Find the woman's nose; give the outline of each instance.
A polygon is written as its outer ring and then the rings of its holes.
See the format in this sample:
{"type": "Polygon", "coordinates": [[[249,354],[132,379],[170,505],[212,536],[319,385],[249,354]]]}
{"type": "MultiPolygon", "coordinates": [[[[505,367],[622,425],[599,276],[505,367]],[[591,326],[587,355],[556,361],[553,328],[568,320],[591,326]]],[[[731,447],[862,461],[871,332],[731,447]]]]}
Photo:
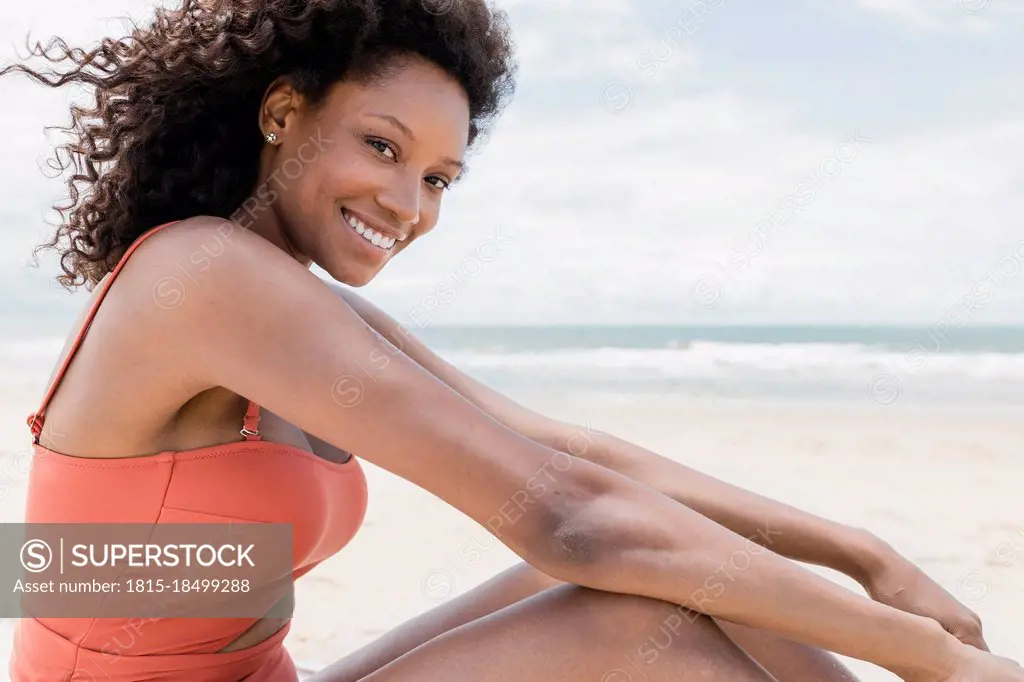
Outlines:
{"type": "Polygon", "coordinates": [[[399,185],[383,188],[377,193],[376,201],[381,208],[391,213],[397,221],[410,226],[418,222],[420,217],[420,200],[421,194],[418,180],[417,182],[403,182],[399,185]]]}

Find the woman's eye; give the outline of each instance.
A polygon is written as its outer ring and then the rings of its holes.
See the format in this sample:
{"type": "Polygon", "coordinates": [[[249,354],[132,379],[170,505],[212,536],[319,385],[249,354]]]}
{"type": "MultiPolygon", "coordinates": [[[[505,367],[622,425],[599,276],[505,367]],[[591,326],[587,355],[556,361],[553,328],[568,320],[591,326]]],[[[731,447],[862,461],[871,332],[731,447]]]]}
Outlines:
{"type": "Polygon", "coordinates": [[[442,190],[446,190],[450,187],[450,183],[443,178],[436,176],[432,176],[427,179],[428,183],[437,188],[442,190]]]}
{"type": "Polygon", "coordinates": [[[394,159],[396,156],[393,148],[385,142],[378,140],[368,140],[368,143],[380,152],[389,158],[394,159]]]}

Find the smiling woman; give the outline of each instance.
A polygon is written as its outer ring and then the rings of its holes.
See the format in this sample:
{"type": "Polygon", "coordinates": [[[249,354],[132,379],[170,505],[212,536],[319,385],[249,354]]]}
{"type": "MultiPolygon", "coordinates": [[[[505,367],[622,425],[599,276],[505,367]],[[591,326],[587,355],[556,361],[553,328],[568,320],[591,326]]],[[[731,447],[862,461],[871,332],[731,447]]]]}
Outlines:
{"type": "Polygon", "coordinates": [[[303,262],[317,262],[336,280],[356,287],[370,281],[387,261],[437,224],[442,195],[460,175],[471,128],[471,106],[465,91],[455,78],[432,62],[414,55],[395,55],[387,63],[387,87],[368,87],[358,79],[336,83],[314,109],[289,80],[275,81],[261,104],[260,128],[273,138],[264,151],[262,180],[282,166],[282,160],[298,156],[298,146],[310,139],[325,139],[324,152],[303,170],[266,210],[253,217],[252,229],[260,234],[283,231],[283,243],[303,262]]]}
{"type": "Polygon", "coordinates": [[[74,63],[72,71],[42,73],[18,64],[5,67],[55,86],[76,82],[96,86],[96,107],[72,112],[76,140],[61,149],[86,171],[69,178],[70,204],[60,208],[66,219],[47,247],[70,243],[62,252],[62,285],[96,284],[144,231],[156,225],[198,215],[221,216],[263,234],[253,220],[283,222],[275,238],[297,258],[311,260],[334,251],[323,241],[338,236],[304,228],[327,218],[309,215],[313,195],[331,196],[333,221],[358,219],[376,250],[355,239],[348,248],[360,257],[355,264],[339,258],[328,271],[342,282],[361,284],[396,250],[380,247],[381,239],[392,238],[406,246],[435,225],[441,196],[461,175],[464,153],[513,92],[514,65],[503,16],[476,2],[441,10],[418,0],[381,5],[371,2],[202,2],[191,0],[175,11],[159,10],[151,28],[120,39],[108,39],[80,56],[68,50],[62,60],[74,63]],[[391,190],[376,193],[376,206],[360,206],[357,196],[382,183],[391,190]],[[412,172],[422,179],[422,188],[399,182],[412,172]],[[210,178],[201,188],[194,183],[201,177],[210,178]],[[393,87],[366,88],[389,81],[393,87]],[[174,55],[193,54],[179,63],[174,55]]]}
{"type": "MultiPolygon", "coordinates": [[[[130,35],[81,51],[56,40],[35,54],[67,68],[47,73],[14,64],[0,73],[22,72],[47,85],[86,84],[96,89],[95,107],[72,110],[74,141],[63,148],[74,164],[63,221],[49,246],[61,253],[62,285],[96,287],[67,344],[40,407],[28,419],[35,448],[25,520],[36,523],[168,523],[285,524],[292,529],[291,577],[299,578],[344,548],[361,528],[369,494],[360,460],[371,462],[429,492],[487,528],[526,562],[477,589],[422,616],[316,674],[318,682],[625,680],[621,652],[658,631],[669,643],[643,650],[666,662],[650,670],[649,680],[832,682],[853,678],[825,649],[877,663],[913,682],[1024,682],[1020,669],[985,652],[978,620],[877,539],[710,479],[603,433],[588,433],[583,444],[575,427],[530,412],[456,370],[350,289],[370,282],[391,259],[438,224],[443,195],[463,175],[466,153],[512,91],[514,64],[505,16],[482,0],[187,0],[130,35]],[[861,579],[875,599],[855,595],[797,566],[791,559],[830,566],[861,579]],[[345,287],[328,285],[309,270],[314,263],[345,287]],[[365,382],[366,365],[382,357],[385,361],[365,382]]],[[[283,643],[291,624],[276,603],[252,617],[147,619],[125,645],[118,635],[138,619],[41,614],[19,620],[10,674],[14,680],[154,680],[294,682],[298,673],[283,643]]]]}

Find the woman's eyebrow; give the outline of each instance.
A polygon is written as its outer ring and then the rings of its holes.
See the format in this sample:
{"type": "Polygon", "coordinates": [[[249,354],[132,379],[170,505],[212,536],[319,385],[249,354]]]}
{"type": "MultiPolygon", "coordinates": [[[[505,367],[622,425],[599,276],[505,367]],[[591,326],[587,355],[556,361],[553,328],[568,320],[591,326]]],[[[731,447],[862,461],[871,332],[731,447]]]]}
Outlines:
{"type": "MultiPolygon", "coordinates": [[[[369,113],[368,116],[380,119],[388,122],[398,129],[412,141],[416,142],[416,138],[412,131],[401,121],[393,115],[380,113],[369,113]]],[[[465,163],[461,161],[448,157],[443,157],[441,160],[443,163],[457,167],[461,171],[465,169],[465,163]]]]}
{"type": "Polygon", "coordinates": [[[460,172],[465,170],[466,166],[464,162],[453,159],[449,157],[442,157],[442,163],[454,166],[458,168],[460,172]]]}
{"type": "Polygon", "coordinates": [[[415,135],[413,133],[408,127],[397,118],[389,114],[377,113],[370,113],[368,116],[384,120],[390,123],[397,128],[412,141],[416,141],[415,135]]]}

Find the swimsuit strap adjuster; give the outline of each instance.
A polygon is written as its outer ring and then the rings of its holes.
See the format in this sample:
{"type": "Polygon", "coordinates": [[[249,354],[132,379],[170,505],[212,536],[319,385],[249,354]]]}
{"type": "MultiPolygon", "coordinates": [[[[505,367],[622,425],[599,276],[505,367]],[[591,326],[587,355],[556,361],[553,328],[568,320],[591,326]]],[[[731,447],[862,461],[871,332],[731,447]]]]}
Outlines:
{"type": "Polygon", "coordinates": [[[27,419],[27,424],[30,428],[33,438],[33,443],[38,443],[38,438],[42,431],[43,427],[41,416],[39,413],[32,413],[27,419]]]}
{"type": "Polygon", "coordinates": [[[260,418],[260,410],[258,405],[254,402],[250,401],[243,422],[243,426],[240,430],[240,434],[248,441],[261,440],[258,429],[260,418]]]}

